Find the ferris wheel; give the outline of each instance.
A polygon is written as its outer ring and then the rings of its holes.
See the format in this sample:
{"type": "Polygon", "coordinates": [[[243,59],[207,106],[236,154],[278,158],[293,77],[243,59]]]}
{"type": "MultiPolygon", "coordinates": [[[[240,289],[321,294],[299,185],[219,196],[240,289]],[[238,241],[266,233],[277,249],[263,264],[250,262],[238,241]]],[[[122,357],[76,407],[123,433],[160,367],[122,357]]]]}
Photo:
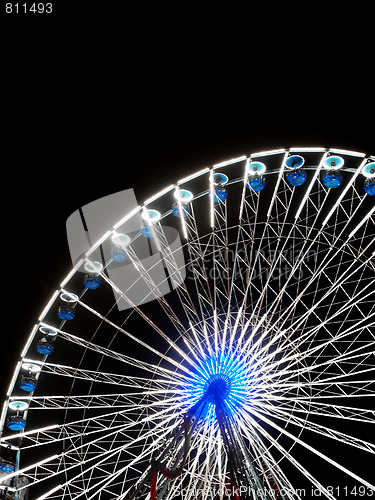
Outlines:
{"type": "Polygon", "coordinates": [[[157,500],[260,499],[300,499],[313,489],[327,499],[339,498],[344,482],[332,486],[326,479],[330,472],[348,480],[362,496],[374,494],[375,487],[364,464],[374,462],[374,412],[371,407],[375,393],[375,328],[375,157],[352,151],[311,147],[266,151],[243,156],[192,173],[123,215],[79,259],[48,302],[29,335],[16,365],[2,410],[0,452],[0,496],[11,499],[157,500]]]}

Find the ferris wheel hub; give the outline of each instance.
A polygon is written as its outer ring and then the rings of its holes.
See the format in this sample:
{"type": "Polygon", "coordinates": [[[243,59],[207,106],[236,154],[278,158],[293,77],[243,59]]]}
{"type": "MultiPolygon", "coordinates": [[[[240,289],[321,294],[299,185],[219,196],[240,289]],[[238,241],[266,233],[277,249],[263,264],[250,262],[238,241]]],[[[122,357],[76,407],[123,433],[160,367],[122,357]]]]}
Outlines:
{"type": "Polygon", "coordinates": [[[228,375],[219,373],[219,374],[214,375],[207,381],[206,388],[205,397],[208,401],[212,403],[223,402],[227,398],[230,393],[231,389],[231,383],[230,379],[228,375]]]}

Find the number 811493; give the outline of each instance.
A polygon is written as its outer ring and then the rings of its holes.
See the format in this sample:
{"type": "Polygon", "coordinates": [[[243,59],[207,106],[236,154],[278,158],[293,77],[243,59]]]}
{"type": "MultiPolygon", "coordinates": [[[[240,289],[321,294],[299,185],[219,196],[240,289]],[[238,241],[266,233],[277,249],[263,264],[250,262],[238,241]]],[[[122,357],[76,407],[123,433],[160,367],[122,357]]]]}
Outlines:
{"type": "Polygon", "coordinates": [[[41,14],[45,13],[48,14],[52,13],[52,7],[53,9],[52,3],[35,3],[31,4],[23,3],[24,4],[18,3],[6,3],[5,8],[5,12],[8,14],[25,14],[29,13],[41,14]]]}

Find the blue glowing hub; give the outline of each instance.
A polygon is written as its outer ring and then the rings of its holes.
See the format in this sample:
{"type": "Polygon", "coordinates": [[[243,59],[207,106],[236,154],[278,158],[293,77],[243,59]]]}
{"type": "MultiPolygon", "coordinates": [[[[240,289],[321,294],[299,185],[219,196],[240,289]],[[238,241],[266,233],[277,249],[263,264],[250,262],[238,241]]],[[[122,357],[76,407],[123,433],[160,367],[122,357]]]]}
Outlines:
{"type": "Polygon", "coordinates": [[[200,401],[208,404],[203,416],[205,419],[216,420],[215,411],[215,406],[219,403],[228,415],[235,415],[244,405],[250,401],[254,391],[253,383],[252,366],[248,359],[233,352],[234,353],[223,353],[204,359],[201,363],[190,383],[187,389],[187,405],[191,408],[195,406],[200,401]]]}
{"type": "Polygon", "coordinates": [[[210,402],[215,404],[218,403],[223,403],[229,395],[231,391],[231,382],[229,377],[225,374],[217,373],[219,374],[214,375],[208,379],[205,386],[206,390],[204,397],[210,402]]]}

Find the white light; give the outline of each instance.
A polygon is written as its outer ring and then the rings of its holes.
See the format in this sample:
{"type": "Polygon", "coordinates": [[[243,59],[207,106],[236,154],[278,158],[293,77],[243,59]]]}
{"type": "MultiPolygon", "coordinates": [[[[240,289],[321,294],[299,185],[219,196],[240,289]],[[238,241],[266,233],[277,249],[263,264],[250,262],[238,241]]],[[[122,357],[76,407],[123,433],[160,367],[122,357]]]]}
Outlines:
{"type": "MultiPolygon", "coordinates": [[[[41,465],[48,462],[56,459],[60,456],[56,454],[57,455],[54,455],[25,467],[17,471],[16,471],[6,475],[7,479],[9,479],[20,474],[22,474],[29,470],[36,468],[41,465]]],[[[8,439],[12,437],[19,437],[19,433],[15,434],[17,435],[10,436],[6,438],[4,438],[4,440],[8,439]]],[[[28,433],[26,432],[22,435],[27,435],[28,433]]]]}
{"type": "Polygon", "coordinates": [[[117,223],[113,226],[114,231],[115,230],[121,226],[135,215],[141,210],[141,206],[137,206],[122,219],[117,223]]]}
{"type": "Polygon", "coordinates": [[[144,210],[142,214],[142,219],[146,222],[152,224],[159,221],[161,217],[161,213],[156,210],[152,209],[147,209],[149,210],[144,210]]]}
{"type": "Polygon", "coordinates": [[[276,150],[264,151],[256,153],[251,155],[254,158],[264,156],[269,156],[271,155],[284,153],[287,151],[284,149],[278,149],[276,150]]]}
{"type": "Polygon", "coordinates": [[[178,181],[177,184],[179,185],[192,180],[204,174],[205,173],[209,172],[210,169],[207,167],[197,172],[178,181]]]}
{"type": "Polygon", "coordinates": [[[222,168],[226,166],[246,160],[248,158],[244,155],[242,155],[242,156],[219,163],[214,165],[213,168],[215,170],[218,168],[222,168]]]}
{"type": "MultiPolygon", "coordinates": [[[[243,182],[244,182],[240,206],[239,216],[239,220],[241,220],[244,207],[244,201],[246,190],[247,183],[248,179],[248,174],[249,164],[251,160],[251,156],[250,158],[248,158],[245,165],[243,182]]],[[[225,332],[226,332],[228,317],[227,318],[225,322],[225,332]]]]}
{"type": "Polygon", "coordinates": [[[326,148],[318,147],[303,147],[297,148],[299,147],[292,147],[294,148],[290,148],[290,152],[309,152],[324,153],[325,149],[326,148]]]}
{"type": "Polygon", "coordinates": [[[126,234],[118,233],[115,230],[112,237],[111,236],[111,241],[116,245],[122,246],[124,247],[130,244],[131,240],[131,238],[127,235],[126,234]]]}
{"type": "Polygon", "coordinates": [[[285,164],[285,167],[291,170],[293,170],[299,168],[300,168],[304,165],[305,161],[305,160],[302,156],[298,155],[292,155],[287,157],[285,164]]]}
{"type": "Polygon", "coordinates": [[[176,190],[174,193],[174,197],[178,202],[187,203],[191,202],[193,199],[193,195],[190,191],[183,189],[181,190],[176,190]]]}
{"type": "Polygon", "coordinates": [[[363,167],[361,171],[362,175],[367,178],[371,178],[375,177],[375,162],[370,162],[372,163],[369,163],[364,166],[363,167]]]}
{"type": "Polygon", "coordinates": [[[61,300],[62,300],[69,303],[73,303],[78,301],[78,297],[76,294],[64,291],[60,295],[61,300]]]}
{"type": "Polygon", "coordinates": [[[151,203],[162,196],[170,191],[174,188],[174,185],[169,185],[169,186],[161,191],[154,195],[150,198],[145,201],[144,204],[147,205],[150,203],[151,203]]]}
{"type": "Polygon", "coordinates": [[[264,163],[260,162],[252,162],[248,164],[248,173],[252,175],[256,174],[259,175],[263,174],[266,170],[266,166],[264,163]]]}
{"type": "MultiPolygon", "coordinates": [[[[3,407],[0,420],[0,428],[3,429],[6,418],[7,412],[7,401],[4,401],[3,406],[3,407]]],[[[0,443],[3,447],[4,446],[7,444],[0,443]]],[[[8,397],[9,395],[9,391],[7,395],[8,397]]]]}
{"type": "Polygon", "coordinates": [[[50,490],[46,493],[41,496],[40,496],[35,500],[43,500],[49,497],[50,497],[51,494],[54,493],[63,487],[63,485],[59,485],[50,490]]]}
{"type": "Polygon", "coordinates": [[[89,257],[110,235],[111,233],[111,231],[107,231],[92,247],[85,255],[87,257],[89,257]]]}
{"type": "Polygon", "coordinates": [[[333,153],[340,154],[344,154],[349,156],[364,157],[365,157],[365,153],[351,151],[347,150],[339,149],[330,149],[330,152],[333,153]]]}
{"type": "Polygon", "coordinates": [[[39,330],[43,333],[45,333],[51,335],[56,335],[59,333],[64,333],[63,331],[55,327],[51,327],[47,324],[42,322],[41,321],[39,330]]]}
{"type": "Polygon", "coordinates": [[[188,237],[185,220],[184,215],[184,209],[182,203],[182,199],[186,200],[190,198],[191,201],[193,195],[190,191],[184,190],[179,190],[176,188],[174,195],[177,201],[179,210],[183,233],[185,239],[188,239],[188,237]],[[183,192],[183,197],[182,195],[183,192]]]}
{"type": "Polygon", "coordinates": [[[11,401],[8,406],[11,410],[16,411],[24,411],[28,409],[29,408],[29,404],[23,401],[11,401]]]}
{"type": "Polygon", "coordinates": [[[56,290],[47,304],[45,308],[42,312],[39,318],[39,321],[42,321],[57,298],[59,294],[59,290],[56,290]]]}
{"type": "Polygon", "coordinates": [[[211,227],[214,228],[214,187],[213,174],[213,170],[211,170],[210,173],[210,217],[211,227]]]}
{"type": "Polygon", "coordinates": [[[271,201],[270,202],[267,214],[267,220],[268,220],[272,211],[273,206],[276,196],[276,194],[278,190],[284,170],[286,160],[288,156],[288,152],[284,150],[279,150],[279,152],[284,152],[283,162],[282,162],[278,177],[271,201]]]}
{"type": "Polygon", "coordinates": [[[328,214],[322,223],[323,227],[328,221],[334,212],[341,202],[342,198],[343,199],[347,192],[350,188],[359,174],[361,170],[362,167],[367,160],[364,160],[354,174],[343,190],[328,214]]]}
{"type": "Polygon", "coordinates": [[[329,156],[323,161],[322,166],[327,170],[336,170],[340,168],[344,165],[344,159],[338,156],[329,156]]]}
{"type": "Polygon", "coordinates": [[[24,364],[23,362],[22,364],[22,368],[32,373],[37,373],[41,371],[42,367],[41,365],[30,362],[30,360],[25,360],[24,364]]]}
{"type": "Polygon", "coordinates": [[[298,218],[304,206],[307,199],[308,198],[318,176],[322,165],[325,161],[328,153],[325,153],[322,157],[322,158],[311,181],[307,190],[305,193],[304,197],[295,216],[295,221],[298,218]]]}
{"type": "Polygon", "coordinates": [[[65,286],[70,280],[71,279],[82,264],[83,263],[83,259],[80,259],[69,273],[64,279],[60,285],[61,288],[65,287],[65,286]]]}
{"type": "Polygon", "coordinates": [[[57,335],[57,330],[54,328],[50,327],[47,325],[42,325],[44,326],[40,326],[39,329],[44,335],[55,336],[57,335]]]}
{"type": "Polygon", "coordinates": [[[371,216],[375,211],[375,207],[373,207],[369,212],[365,218],[360,222],[350,234],[348,237],[348,239],[351,239],[353,236],[360,228],[371,216]]]}
{"type": "Polygon", "coordinates": [[[33,340],[38,327],[38,325],[34,325],[34,326],[30,335],[21,354],[21,358],[25,358],[24,357],[31,344],[33,340]]]}
{"type": "Polygon", "coordinates": [[[14,386],[18,377],[19,371],[20,365],[21,367],[21,362],[19,361],[16,366],[14,373],[7,392],[7,397],[10,397],[11,393],[12,394],[14,386]]]}
{"type": "Polygon", "coordinates": [[[99,274],[102,271],[103,267],[102,263],[101,263],[97,261],[91,262],[93,261],[87,261],[84,267],[85,270],[91,273],[99,274]]]}
{"type": "Polygon", "coordinates": [[[8,443],[0,442],[0,446],[6,447],[7,448],[11,450],[18,451],[20,448],[19,447],[8,443]]]}
{"type": "Polygon", "coordinates": [[[229,180],[227,175],[222,173],[216,173],[214,174],[213,175],[213,182],[215,185],[224,186],[228,181],[229,180]]]}

